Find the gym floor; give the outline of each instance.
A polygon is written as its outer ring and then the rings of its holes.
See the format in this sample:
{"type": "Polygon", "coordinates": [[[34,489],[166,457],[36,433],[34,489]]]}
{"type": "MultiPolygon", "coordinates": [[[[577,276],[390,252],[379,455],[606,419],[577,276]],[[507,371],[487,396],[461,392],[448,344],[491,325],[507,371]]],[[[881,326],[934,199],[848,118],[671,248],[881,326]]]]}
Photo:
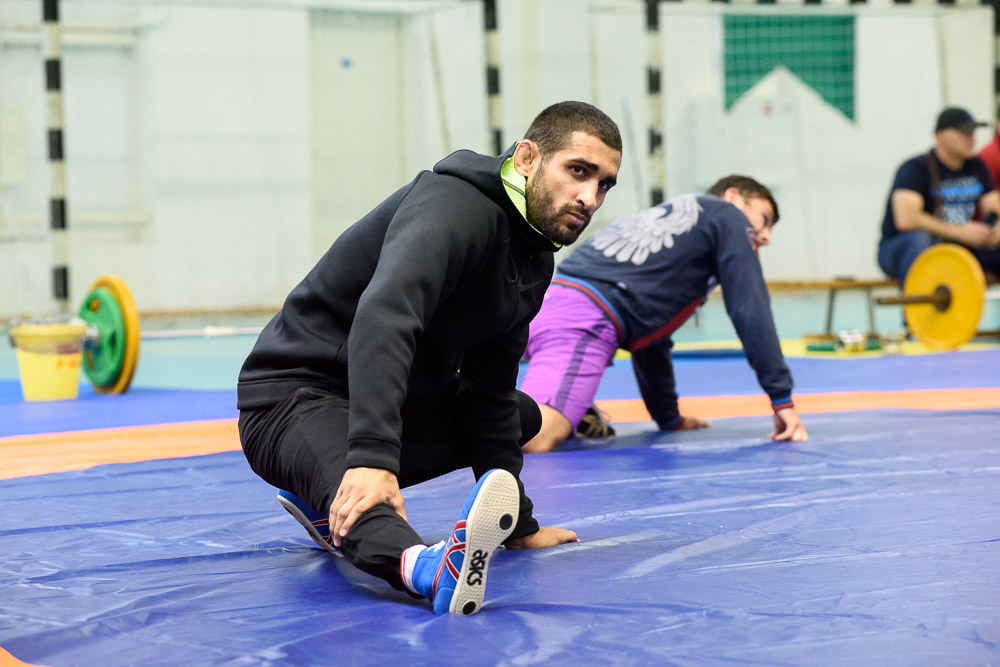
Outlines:
{"type": "MultiPolygon", "coordinates": [[[[800,336],[823,327],[825,294],[775,294],[774,310],[810,439],[807,443],[771,444],[768,405],[743,357],[728,351],[735,337],[717,297],[678,333],[677,377],[685,411],[713,420],[713,429],[689,433],[658,433],[643,413],[628,360],[617,360],[602,384],[597,401],[616,420],[614,438],[570,441],[557,453],[527,457],[523,478],[541,522],[577,530],[582,542],[537,552],[501,551],[492,562],[485,608],[473,617],[435,616],[425,602],[412,600],[316,548],[274,500],[274,491],[251,473],[238,449],[234,382],[253,337],[144,340],[135,382],[124,396],[99,395],[85,385],[75,401],[23,403],[13,349],[0,348],[0,531],[6,554],[0,565],[0,664],[364,664],[705,663],[806,664],[997,664],[1000,660],[1000,345],[981,339],[949,353],[929,353],[916,343],[905,343],[899,353],[806,353],[800,336]]],[[[429,542],[445,537],[474,480],[465,470],[404,491],[410,521],[429,542]]],[[[839,296],[835,327],[865,328],[864,304],[854,295],[839,296]]],[[[899,328],[899,310],[879,309],[879,329],[899,328]]],[[[987,309],[982,328],[1000,328],[1000,313],[987,309]]]]}

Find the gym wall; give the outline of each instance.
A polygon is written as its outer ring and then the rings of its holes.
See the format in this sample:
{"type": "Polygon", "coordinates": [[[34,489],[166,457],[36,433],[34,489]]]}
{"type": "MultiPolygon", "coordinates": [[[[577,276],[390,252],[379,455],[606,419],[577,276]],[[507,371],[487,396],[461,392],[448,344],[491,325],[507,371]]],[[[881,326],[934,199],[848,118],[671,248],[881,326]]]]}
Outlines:
{"type": "MultiPolygon", "coordinates": [[[[129,282],[141,309],[237,308],[278,303],[339,233],[393,190],[455,148],[490,151],[482,4],[473,0],[268,1],[213,0],[185,2],[62,0],[64,100],[72,304],[98,275],[115,272],[129,282]]],[[[669,2],[659,6],[666,194],[702,190],[723,173],[746,172],[773,186],[784,218],[763,260],[768,278],[824,278],[836,275],[876,276],[874,253],[885,196],[898,162],[931,146],[934,116],[945,103],[966,106],[978,117],[993,120],[995,63],[992,8],[975,6],[755,5],[669,2]],[[735,48],[733,17],[745,17],[743,32],[767,27],[761,16],[849,17],[851,28],[821,49],[819,70],[803,74],[800,58],[768,70],[749,68],[750,82],[735,83],[732,64],[750,62],[761,54],[735,48]],[[837,58],[838,80],[824,83],[822,57],[837,58]],[[854,67],[843,70],[848,33],[854,67]]],[[[567,98],[593,101],[619,122],[626,147],[620,179],[594,226],[648,203],[650,109],[646,68],[650,55],[642,1],[504,0],[498,3],[500,105],[504,145],[512,143],[544,105],[567,98]]],[[[51,313],[52,238],[48,226],[48,187],[40,0],[0,1],[0,304],[0,318],[51,313]]],[[[756,43],[781,44],[789,35],[763,32],[756,43]]],[[[801,35],[788,48],[803,50],[801,35]]]]}

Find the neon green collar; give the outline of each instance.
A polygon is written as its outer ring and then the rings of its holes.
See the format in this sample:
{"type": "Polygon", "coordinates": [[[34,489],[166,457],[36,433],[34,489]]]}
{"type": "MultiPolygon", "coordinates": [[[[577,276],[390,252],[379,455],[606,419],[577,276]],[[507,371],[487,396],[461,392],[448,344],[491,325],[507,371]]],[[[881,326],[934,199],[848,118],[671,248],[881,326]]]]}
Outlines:
{"type": "Polygon", "coordinates": [[[527,218],[526,207],[526,178],[517,171],[514,165],[514,157],[512,156],[503,163],[501,171],[501,177],[506,193],[514,205],[525,220],[534,231],[545,238],[557,248],[562,248],[561,244],[556,243],[547,237],[536,227],[530,223],[527,218]]]}

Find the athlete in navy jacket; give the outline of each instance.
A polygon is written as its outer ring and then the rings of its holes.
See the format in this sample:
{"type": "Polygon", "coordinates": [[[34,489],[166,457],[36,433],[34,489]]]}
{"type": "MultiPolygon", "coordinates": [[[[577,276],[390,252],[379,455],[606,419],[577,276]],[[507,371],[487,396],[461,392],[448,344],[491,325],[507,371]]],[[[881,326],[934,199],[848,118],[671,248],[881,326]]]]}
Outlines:
{"type": "Polygon", "coordinates": [[[806,440],[807,434],[791,400],[792,378],[782,355],[757,251],[759,246],[769,244],[771,230],[779,216],[776,202],[767,187],[746,176],[729,176],[714,184],[707,195],[680,195],[655,207],[620,218],[592,236],[559,266],[539,314],[532,323],[525,356],[529,363],[521,389],[540,404],[544,426],[523,448],[529,452],[551,451],[572,434],[592,404],[601,378],[619,347],[630,351],[638,384],[646,406],[660,429],[695,429],[711,425],[695,417],[679,413],[671,358],[672,334],[702,304],[715,284],[721,284],[727,311],[742,342],[745,353],[773,407],[775,427],[768,437],[778,440],[806,440]]]}

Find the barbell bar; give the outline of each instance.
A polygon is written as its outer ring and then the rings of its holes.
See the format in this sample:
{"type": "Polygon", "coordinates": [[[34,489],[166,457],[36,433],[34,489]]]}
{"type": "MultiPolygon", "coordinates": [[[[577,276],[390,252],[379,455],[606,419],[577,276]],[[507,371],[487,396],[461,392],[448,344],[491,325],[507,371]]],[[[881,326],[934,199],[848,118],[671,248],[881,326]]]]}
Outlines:
{"type": "MultiPolygon", "coordinates": [[[[907,325],[919,341],[933,349],[950,349],[962,345],[976,334],[984,303],[988,298],[1000,298],[1000,294],[986,292],[984,275],[977,259],[965,247],[943,242],[933,246],[920,254],[908,271],[901,294],[877,297],[878,305],[903,305],[907,325]]],[[[193,329],[142,332],[137,308],[131,291],[123,279],[113,275],[104,275],[94,281],[77,314],[88,325],[84,340],[83,370],[98,393],[121,393],[126,392],[135,374],[142,339],[226,336],[260,333],[260,327],[208,327],[193,329]]]]}
{"type": "Polygon", "coordinates": [[[227,336],[260,333],[260,327],[208,327],[193,329],[142,332],[139,316],[131,290],[119,276],[105,275],[94,281],[77,314],[88,326],[84,335],[82,368],[98,393],[124,393],[131,383],[137,366],[141,339],[227,336]]]}
{"type": "Polygon", "coordinates": [[[951,303],[951,290],[946,286],[940,285],[935,288],[934,292],[927,294],[915,294],[907,295],[903,294],[889,297],[880,297],[877,300],[880,305],[898,305],[929,304],[934,306],[937,311],[942,312],[947,310],[951,303]]]}

